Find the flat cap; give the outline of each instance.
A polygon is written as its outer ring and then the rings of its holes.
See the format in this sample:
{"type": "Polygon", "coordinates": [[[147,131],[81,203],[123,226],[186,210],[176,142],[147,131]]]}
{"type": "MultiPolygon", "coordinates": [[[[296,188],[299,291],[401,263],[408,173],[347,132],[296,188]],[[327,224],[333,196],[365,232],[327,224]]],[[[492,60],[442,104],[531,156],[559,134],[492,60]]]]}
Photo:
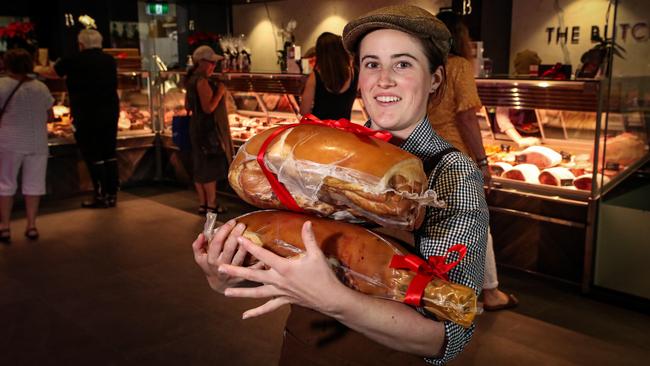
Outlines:
{"type": "Polygon", "coordinates": [[[419,7],[410,5],[397,5],[377,9],[349,22],[345,27],[343,31],[343,42],[346,49],[351,53],[356,53],[360,40],[369,32],[380,29],[393,29],[402,31],[410,34],[416,37],[431,40],[435,47],[439,49],[445,62],[450,48],[451,34],[445,25],[431,13],[419,7]]]}

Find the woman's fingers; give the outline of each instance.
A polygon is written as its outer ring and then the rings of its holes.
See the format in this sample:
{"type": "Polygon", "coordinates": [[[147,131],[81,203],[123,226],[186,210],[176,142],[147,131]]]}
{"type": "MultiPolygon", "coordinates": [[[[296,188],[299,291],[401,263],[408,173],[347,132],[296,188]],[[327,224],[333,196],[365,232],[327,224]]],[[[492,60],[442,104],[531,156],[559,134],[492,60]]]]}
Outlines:
{"type": "Polygon", "coordinates": [[[307,221],[303,224],[301,233],[303,242],[307,253],[320,253],[321,251],[316,241],[314,233],[312,227],[312,221],[307,221]]]}
{"type": "Polygon", "coordinates": [[[218,263],[231,263],[233,259],[235,252],[239,246],[237,239],[245,232],[246,226],[242,223],[238,223],[230,233],[226,240],[221,254],[218,263]]]}
{"type": "Polygon", "coordinates": [[[207,258],[206,243],[203,234],[199,234],[196,239],[192,244],[192,248],[194,256],[195,262],[200,265],[203,270],[204,265],[207,265],[207,258]]]}
{"type": "Polygon", "coordinates": [[[278,297],[270,300],[261,306],[247,311],[242,314],[242,319],[246,319],[255,317],[266,314],[272,312],[276,310],[282,306],[292,302],[286,297],[278,297]]]}
{"type": "Polygon", "coordinates": [[[208,262],[212,265],[218,265],[218,259],[222,251],[223,246],[225,242],[236,223],[234,220],[230,220],[217,229],[210,244],[208,248],[208,262]]]}
{"type": "Polygon", "coordinates": [[[260,261],[265,263],[272,268],[279,269],[284,268],[285,262],[287,259],[283,258],[264,248],[253,243],[245,237],[241,237],[237,239],[241,245],[252,255],[260,261]]]}
{"type": "Polygon", "coordinates": [[[237,287],[229,288],[223,293],[229,297],[254,298],[264,298],[275,297],[283,295],[280,290],[276,287],[272,285],[261,285],[261,286],[245,288],[243,287],[237,287]]]}
{"type": "Polygon", "coordinates": [[[271,278],[266,270],[262,270],[242,267],[226,264],[221,264],[218,269],[219,273],[227,275],[231,277],[236,277],[255,282],[264,283],[271,283],[271,278]]]}
{"type": "Polygon", "coordinates": [[[231,264],[238,266],[241,266],[244,262],[245,258],[248,253],[243,246],[238,246],[237,252],[235,254],[231,262],[231,264]]]}

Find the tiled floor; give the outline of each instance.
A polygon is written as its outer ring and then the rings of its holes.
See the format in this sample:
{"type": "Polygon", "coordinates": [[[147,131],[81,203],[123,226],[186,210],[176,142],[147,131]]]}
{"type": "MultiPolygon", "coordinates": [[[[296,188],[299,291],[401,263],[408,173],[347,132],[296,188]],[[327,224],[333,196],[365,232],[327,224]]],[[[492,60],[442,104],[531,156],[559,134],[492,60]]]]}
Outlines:
{"type": "MultiPolygon", "coordinates": [[[[92,211],[77,209],[78,199],[45,202],[39,222],[42,237],[37,243],[27,242],[22,236],[24,222],[18,211],[12,227],[14,241],[10,246],[0,245],[0,365],[274,365],[278,355],[287,309],[259,319],[240,320],[241,313],[260,301],[226,299],[210,290],[192,257],[190,243],[202,227],[202,219],[194,213],[195,205],[192,192],[165,187],[131,189],[123,193],[117,209],[92,211]]],[[[650,358],[650,316],[581,297],[574,289],[504,271],[501,276],[502,287],[516,293],[522,302],[516,310],[481,315],[474,339],[454,365],[642,365],[650,358]]],[[[231,217],[251,209],[231,199],[227,204],[231,217]]]]}

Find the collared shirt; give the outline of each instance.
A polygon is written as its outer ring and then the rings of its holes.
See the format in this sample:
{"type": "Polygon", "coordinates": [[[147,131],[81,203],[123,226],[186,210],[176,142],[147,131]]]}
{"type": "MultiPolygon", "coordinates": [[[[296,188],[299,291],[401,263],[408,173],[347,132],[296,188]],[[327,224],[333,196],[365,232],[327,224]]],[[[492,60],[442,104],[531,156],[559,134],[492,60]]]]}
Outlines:
{"type": "MultiPolygon", "coordinates": [[[[467,248],[467,253],[464,259],[448,273],[451,282],[467,286],[473,289],[478,296],[482,288],[489,217],[487,205],[484,197],[482,175],[470,158],[460,152],[455,151],[444,155],[430,174],[428,188],[435,191],[439,199],[447,203],[445,208],[428,207],[424,223],[415,233],[415,244],[420,255],[425,258],[432,256],[445,256],[449,248],[456,244],[464,244],[467,248]]],[[[435,133],[426,116],[405,141],[399,147],[426,161],[441,151],[453,147],[435,133]]],[[[475,326],[465,328],[450,321],[445,321],[445,344],[441,358],[425,358],[426,362],[433,365],[444,365],[458,355],[471,339],[475,326]]],[[[422,308],[417,310],[428,317],[434,317],[422,308]]]]}

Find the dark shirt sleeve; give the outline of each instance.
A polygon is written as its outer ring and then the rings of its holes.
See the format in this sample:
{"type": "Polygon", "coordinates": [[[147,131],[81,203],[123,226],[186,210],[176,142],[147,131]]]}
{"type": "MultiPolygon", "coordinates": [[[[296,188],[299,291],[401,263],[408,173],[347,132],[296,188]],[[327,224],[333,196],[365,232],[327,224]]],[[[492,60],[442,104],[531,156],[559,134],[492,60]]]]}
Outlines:
{"type": "MultiPolygon", "coordinates": [[[[483,191],[481,174],[467,158],[458,153],[450,153],[442,160],[432,175],[436,179],[430,180],[429,188],[434,189],[440,199],[446,203],[446,208],[428,208],[424,225],[416,233],[416,244],[424,257],[445,255],[448,249],[456,244],[464,244],[467,248],[466,257],[448,273],[450,281],[472,288],[478,296],[482,286],[487,238],[489,215],[483,191]]],[[[427,358],[425,362],[435,365],[444,365],[458,355],[470,340],[474,330],[474,324],[469,329],[449,321],[445,321],[445,345],[439,358],[427,358]]],[[[420,307],[419,312],[428,315],[424,309],[420,307]]]]}

